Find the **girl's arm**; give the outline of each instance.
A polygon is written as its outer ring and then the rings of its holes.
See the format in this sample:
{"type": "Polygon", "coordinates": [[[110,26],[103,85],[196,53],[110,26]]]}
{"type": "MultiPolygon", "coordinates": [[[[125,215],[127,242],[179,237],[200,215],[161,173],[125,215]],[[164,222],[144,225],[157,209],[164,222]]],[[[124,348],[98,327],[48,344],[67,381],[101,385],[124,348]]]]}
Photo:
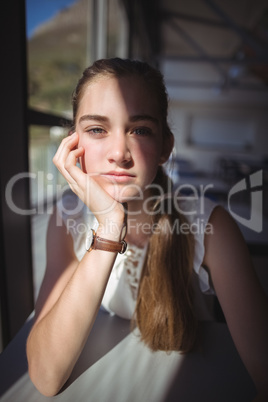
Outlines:
{"type": "MultiPolygon", "coordinates": [[[[47,239],[47,269],[36,306],[36,315],[35,322],[27,341],[27,353],[30,378],[42,394],[49,396],[57,394],[68,378],[81,352],[95,320],[116,256],[114,252],[95,250],[86,253],[79,264],[73,252],[73,244],[71,236],[67,232],[65,226],[57,226],[56,210],[49,224],[47,239]]],[[[74,164],[84,150],[74,148],[78,138],[74,136],[64,139],[55,157],[55,163],[76,193],[85,201],[90,200],[92,205],[88,205],[94,214],[94,205],[100,210],[110,211],[103,214],[99,213],[99,221],[100,225],[96,233],[100,236],[115,241],[119,241],[124,221],[124,213],[121,205],[116,202],[74,164]],[[87,191],[98,196],[87,197],[87,191]],[[110,203],[116,204],[111,208],[107,208],[110,203]]]]}
{"type": "Polygon", "coordinates": [[[257,400],[268,400],[268,385],[267,381],[268,365],[268,306],[267,297],[256,276],[247,247],[238,227],[227,211],[220,207],[216,207],[211,216],[210,222],[213,226],[213,234],[206,235],[205,240],[205,251],[204,265],[208,267],[216,293],[220,303],[233,339],[237,349],[244,363],[256,386],[259,395],[257,400]]]}
{"type": "Polygon", "coordinates": [[[79,264],[73,253],[72,239],[67,235],[65,226],[60,228],[55,226],[55,215],[50,224],[48,232],[48,257],[46,273],[36,306],[36,319],[27,341],[27,353],[30,377],[40,392],[47,396],[54,395],[58,393],[68,378],[82,350],[97,315],[110,273],[116,257],[116,253],[97,250],[86,253],[79,264]]]}

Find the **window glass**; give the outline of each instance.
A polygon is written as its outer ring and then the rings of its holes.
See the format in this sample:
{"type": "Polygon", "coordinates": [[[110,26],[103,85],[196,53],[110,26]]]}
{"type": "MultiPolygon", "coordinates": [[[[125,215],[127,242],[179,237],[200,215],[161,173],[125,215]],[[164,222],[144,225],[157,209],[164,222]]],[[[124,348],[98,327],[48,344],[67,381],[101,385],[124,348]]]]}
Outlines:
{"type": "Polygon", "coordinates": [[[108,5],[108,34],[107,57],[112,57],[116,56],[119,57],[124,58],[128,57],[128,26],[125,8],[123,6],[121,0],[109,0],[108,5]]]}
{"type": "Polygon", "coordinates": [[[57,114],[70,114],[70,96],[78,77],[86,65],[86,58],[89,44],[87,40],[87,20],[88,16],[87,11],[88,5],[88,1],[54,0],[27,0],[27,25],[28,47],[28,72],[29,94],[28,99],[29,107],[57,114]],[[44,14],[42,21],[38,16],[44,14]],[[53,3],[53,11],[49,13],[52,7],[51,3],[53,3]],[[34,13],[35,19],[37,25],[34,24],[34,13]]]}
{"type": "MultiPolygon", "coordinates": [[[[28,62],[28,107],[45,113],[72,118],[71,105],[71,95],[77,81],[86,65],[90,60],[91,44],[87,29],[90,24],[92,0],[26,0],[26,7],[28,62]]],[[[38,206],[38,211],[42,211],[42,206],[48,203],[58,195],[60,185],[66,185],[66,183],[53,164],[52,159],[61,140],[69,131],[60,127],[53,127],[33,125],[29,127],[29,163],[31,175],[31,201],[34,206],[38,206]]]]}
{"type": "MultiPolygon", "coordinates": [[[[72,92],[83,70],[94,61],[97,56],[97,48],[103,57],[127,57],[127,25],[125,11],[121,1],[117,0],[26,0],[27,22],[28,68],[28,104],[29,108],[43,112],[72,119],[71,102],[72,92]],[[100,31],[105,33],[100,35],[100,31]]],[[[30,126],[30,171],[41,178],[41,171],[45,180],[40,179],[40,183],[35,183],[32,179],[31,194],[32,203],[40,202],[42,191],[46,198],[46,186],[53,184],[54,194],[61,179],[52,162],[52,158],[62,138],[69,131],[60,128],[50,127],[40,127],[36,126],[30,126]]]]}
{"type": "MultiPolygon", "coordinates": [[[[71,94],[83,70],[97,58],[102,57],[127,57],[126,17],[122,6],[122,2],[118,0],[26,0],[28,59],[28,108],[63,117],[72,118],[71,105],[71,94]]],[[[34,281],[35,296],[37,296],[45,268],[45,243],[46,229],[49,217],[52,211],[54,202],[68,186],[66,182],[53,164],[52,159],[59,145],[62,138],[68,134],[68,128],[31,125],[29,129],[29,154],[31,201],[36,213],[32,218],[34,281]]]]}

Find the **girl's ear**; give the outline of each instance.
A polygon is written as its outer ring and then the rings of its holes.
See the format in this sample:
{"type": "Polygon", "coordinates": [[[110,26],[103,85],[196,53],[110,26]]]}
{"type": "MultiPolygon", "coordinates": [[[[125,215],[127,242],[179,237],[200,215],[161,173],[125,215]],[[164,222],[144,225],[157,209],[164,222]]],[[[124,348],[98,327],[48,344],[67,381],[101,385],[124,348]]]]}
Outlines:
{"type": "Polygon", "coordinates": [[[165,163],[168,159],[173,149],[174,145],[174,138],[173,134],[170,133],[167,137],[163,142],[163,148],[159,163],[159,165],[161,165],[165,163]]]}

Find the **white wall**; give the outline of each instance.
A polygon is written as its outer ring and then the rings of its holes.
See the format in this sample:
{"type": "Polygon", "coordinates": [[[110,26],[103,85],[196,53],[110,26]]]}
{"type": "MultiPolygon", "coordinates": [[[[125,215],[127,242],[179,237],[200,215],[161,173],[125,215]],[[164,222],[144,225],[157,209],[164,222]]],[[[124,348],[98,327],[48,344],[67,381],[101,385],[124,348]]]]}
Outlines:
{"type": "Polygon", "coordinates": [[[170,106],[169,121],[172,130],[175,136],[176,152],[178,156],[189,159],[197,170],[213,173],[216,168],[216,162],[219,156],[235,157],[243,159],[260,160],[265,156],[268,157],[268,117],[267,108],[262,104],[251,103],[245,104],[209,101],[203,102],[194,102],[179,100],[170,100],[170,106]],[[220,125],[222,121],[240,121],[245,127],[245,121],[249,124],[253,133],[253,145],[247,149],[238,149],[234,147],[215,146],[211,148],[206,146],[197,146],[190,143],[191,131],[191,127],[192,121],[197,117],[204,117],[216,121],[218,120],[220,125]]]}
{"type": "MultiPolygon", "coordinates": [[[[261,80],[246,69],[238,78],[236,87],[232,81],[223,82],[222,77],[216,69],[209,63],[194,63],[170,60],[163,60],[161,68],[165,78],[168,93],[170,100],[170,109],[169,120],[176,139],[176,148],[178,156],[189,158],[197,169],[210,173],[214,172],[216,159],[222,155],[226,156],[261,160],[262,156],[268,156],[268,91],[261,80]],[[216,132],[207,135],[219,135],[223,130],[221,123],[226,127],[230,127],[235,137],[236,131],[236,124],[241,137],[245,130],[245,136],[252,139],[251,147],[240,149],[219,145],[213,148],[206,146],[197,146],[190,143],[192,124],[200,119],[207,122],[207,128],[216,132]],[[217,120],[219,124],[219,130],[215,129],[217,120]]],[[[224,65],[226,76],[230,78],[231,65],[224,65]]],[[[225,137],[232,137],[229,131],[225,137]]]]}

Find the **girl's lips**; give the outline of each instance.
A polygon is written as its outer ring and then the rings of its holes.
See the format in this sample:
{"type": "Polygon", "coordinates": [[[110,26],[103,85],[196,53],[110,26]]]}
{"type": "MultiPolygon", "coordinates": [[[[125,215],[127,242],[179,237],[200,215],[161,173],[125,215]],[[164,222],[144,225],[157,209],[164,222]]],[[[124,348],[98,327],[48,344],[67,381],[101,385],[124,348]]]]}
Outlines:
{"type": "Polygon", "coordinates": [[[102,177],[104,177],[113,182],[120,183],[126,183],[132,181],[135,177],[134,175],[130,174],[127,172],[120,172],[113,171],[109,172],[101,174],[102,177]]]}

